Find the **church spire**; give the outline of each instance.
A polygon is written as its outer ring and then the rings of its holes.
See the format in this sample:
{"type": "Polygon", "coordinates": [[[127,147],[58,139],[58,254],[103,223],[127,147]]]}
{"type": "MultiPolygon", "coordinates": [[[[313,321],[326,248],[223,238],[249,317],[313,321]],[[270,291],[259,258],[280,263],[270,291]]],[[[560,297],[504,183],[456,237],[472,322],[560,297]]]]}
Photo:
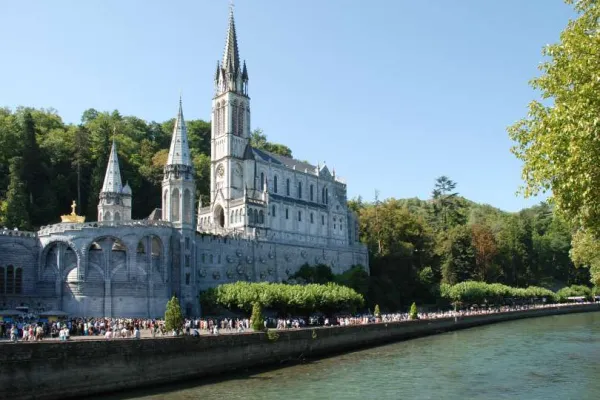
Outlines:
{"type": "Polygon", "coordinates": [[[175,123],[170,148],[167,161],[167,166],[176,165],[182,165],[191,167],[192,165],[188,143],[187,132],[182,109],[182,100],[180,95],[178,115],[175,123]]]}
{"type": "Polygon", "coordinates": [[[229,24],[227,35],[226,44],[223,59],[222,66],[227,73],[231,73],[235,74],[239,71],[240,67],[239,55],[235,25],[233,10],[233,5],[230,5],[229,24]]]}
{"type": "Polygon", "coordinates": [[[110,154],[104,181],[101,193],[121,193],[122,188],[122,184],[121,177],[115,141],[113,137],[113,140],[110,154]]]}

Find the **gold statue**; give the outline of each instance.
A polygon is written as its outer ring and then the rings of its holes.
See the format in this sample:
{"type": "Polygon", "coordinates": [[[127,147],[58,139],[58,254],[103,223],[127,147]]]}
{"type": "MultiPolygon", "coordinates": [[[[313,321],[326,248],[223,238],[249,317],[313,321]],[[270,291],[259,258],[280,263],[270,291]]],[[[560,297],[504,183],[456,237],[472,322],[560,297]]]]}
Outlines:
{"type": "Polygon", "coordinates": [[[67,215],[63,215],[62,214],[61,219],[63,223],[67,222],[74,223],[81,223],[85,222],[85,216],[78,216],[76,213],[76,203],[77,202],[73,201],[71,206],[72,210],[71,214],[67,215]]]}

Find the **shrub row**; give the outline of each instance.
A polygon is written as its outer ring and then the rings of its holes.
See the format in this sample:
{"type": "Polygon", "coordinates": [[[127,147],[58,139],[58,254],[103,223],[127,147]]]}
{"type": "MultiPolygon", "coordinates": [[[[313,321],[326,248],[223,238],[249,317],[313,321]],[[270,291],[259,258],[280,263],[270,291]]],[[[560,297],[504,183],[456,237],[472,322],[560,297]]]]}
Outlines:
{"type": "Polygon", "coordinates": [[[255,283],[241,282],[224,284],[208,290],[202,294],[202,303],[207,304],[221,306],[231,310],[240,310],[248,313],[256,302],[263,307],[272,309],[283,315],[291,314],[300,315],[306,315],[317,311],[328,314],[340,311],[355,311],[364,305],[364,297],[352,289],[332,283],[324,284],[293,285],[263,282],[255,283]]]}

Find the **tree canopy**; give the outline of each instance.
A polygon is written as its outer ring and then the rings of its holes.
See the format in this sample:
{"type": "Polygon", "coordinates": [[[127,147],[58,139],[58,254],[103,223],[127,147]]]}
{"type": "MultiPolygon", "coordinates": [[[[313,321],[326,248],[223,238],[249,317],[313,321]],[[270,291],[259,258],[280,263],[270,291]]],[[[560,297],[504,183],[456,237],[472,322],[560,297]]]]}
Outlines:
{"type": "Polygon", "coordinates": [[[522,175],[525,183],[522,190],[525,196],[535,195],[541,192],[551,191],[556,210],[580,231],[573,243],[577,265],[592,266],[592,278],[595,283],[600,282],[600,270],[596,258],[585,249],[577,250],[580,245],[589,245],[600,238],[600,140],[600,98],[597,94],[600,90],[600,51],[600,3],[593,0],[565,1],[573,6],[579,17],[568,22],[560,37],[560,42],[543,47],[544,62],[540,66],[541,75],[531,80],[531,86],[540,93],[540,98],[529,103],[528,115],[509,128],[508,132],[515,144],[511,151],[523,162],[522,175]],[[593,258],[585,258],[586,254],[593,258]]]}

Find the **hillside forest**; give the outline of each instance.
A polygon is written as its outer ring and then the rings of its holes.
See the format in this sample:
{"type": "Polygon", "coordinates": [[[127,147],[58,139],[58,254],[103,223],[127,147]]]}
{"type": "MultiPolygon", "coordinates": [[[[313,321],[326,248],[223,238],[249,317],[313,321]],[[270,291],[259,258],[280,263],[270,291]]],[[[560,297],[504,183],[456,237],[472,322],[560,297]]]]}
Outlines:
{"type": "MultiPolygon", "coordinates": [[[[514,213],[505,212],[488,205],[477,204],[460,196],[457,183],[444,175],[432,180],[432,193],[429,199],[393,199],[365,201],[360,197],[349,201],[350,208],[359,214],[361,239],[368,247],[370,254],[370,275],[357,268],[333,278],[327,268],[306,266],[296,277],[310,283],[320,283],[335,280],[355,289],[365,295],[368,306],[379,304],[382,310],[406,309],[413,301],[422,304],[434,304],[438,301],[440,283],[452,284],[469,280],[504,284],[517,287],[540,286],[555,290],[566,285],[589,283],[589,270],[575,268],[569,257],[572,229],[546,203],[514,213]]],[[[83,113],[79,124],[66,124],[54,109],[20,108],[14,110],[0,107],[0,225],[10,229],[35,230],[41,226],[59,222],[61,214],[69,213],[72,200],[77,200],[77,212],[91,221],[96,220],[98,198],[104,177],[110,148],[113,138],[117,144],[123,182],[128,181],[133,190],[133,219],[145,219],[160,203],[160,184],[175,120],[148,122],[133,116],[123,116],[117,111],[105,112],[89,109],[83,113]]],[[[197,196],[208,202],[210,172],[210,123],[200,120],[189,120],[187,125],[196,178],[197,196]]],[[[250,138],[253,146],[288,156],[293,154],[287,146],[269,142],[261,130],[255,130],[250,138]]]]}

